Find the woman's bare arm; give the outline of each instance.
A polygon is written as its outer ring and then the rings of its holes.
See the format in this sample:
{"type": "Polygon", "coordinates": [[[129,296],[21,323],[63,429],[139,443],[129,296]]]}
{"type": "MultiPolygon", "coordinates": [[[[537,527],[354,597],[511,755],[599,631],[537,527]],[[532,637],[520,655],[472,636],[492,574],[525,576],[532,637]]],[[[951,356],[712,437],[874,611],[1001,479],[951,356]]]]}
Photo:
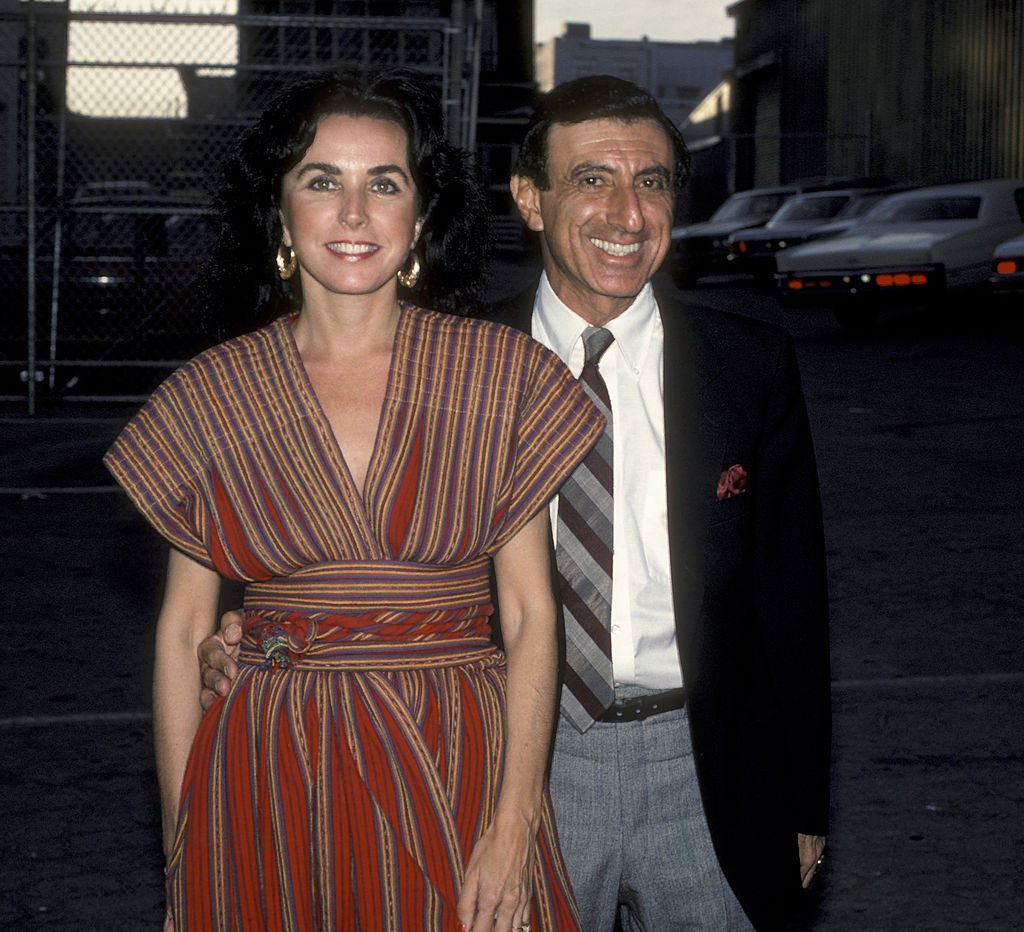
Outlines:
{"type": "Polygon", "coordinates": [[[529,922],[532,893],[532,863],[541,807],[545,771],[556,711],[556,609],[551,584],[549,509],[545,508],[495,555],[494,562],[503,639],[507,656],[506,748],[501,790],[493,820],[470,855],[458,915],[469,931],[515,928],[529,922]]]}
{"type": "Polygon", "coordinates": [[[197,645],[215,628],[220,579],[217,574],[176,550],[171,550],[168,562],[166,587],[157,625],[153,691],[153,722],[157,769],[160,788],[164,850],[165,858],[170,857],[178,815],[179,798],[188,755],[202,714],[199,698],[199,668],[197,658],[197,645]]]}

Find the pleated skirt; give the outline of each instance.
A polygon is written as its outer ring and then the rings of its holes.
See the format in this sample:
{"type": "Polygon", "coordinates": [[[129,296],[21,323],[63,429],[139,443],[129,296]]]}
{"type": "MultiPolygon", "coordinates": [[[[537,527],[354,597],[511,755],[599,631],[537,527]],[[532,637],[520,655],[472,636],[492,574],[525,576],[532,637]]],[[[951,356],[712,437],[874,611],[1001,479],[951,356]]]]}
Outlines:
{"type": "MultiPolygon", "coordinates": [[[[177,932],[188,930],[343,930],[347,932],[455,932],[459,926],[456,908],[465,865],[476,841],[489,824],[499,792],[504,755],[505,674],[502,654],[491,648],[471,660],[395,669],[330,670],[243,664],[232,690],[204,715],[194,741],[183,784],[178,828],[167,876],[167,895],[177,932]]],[[[580,928],[546,791],[534,864],[533,932],[580,928]]]]}

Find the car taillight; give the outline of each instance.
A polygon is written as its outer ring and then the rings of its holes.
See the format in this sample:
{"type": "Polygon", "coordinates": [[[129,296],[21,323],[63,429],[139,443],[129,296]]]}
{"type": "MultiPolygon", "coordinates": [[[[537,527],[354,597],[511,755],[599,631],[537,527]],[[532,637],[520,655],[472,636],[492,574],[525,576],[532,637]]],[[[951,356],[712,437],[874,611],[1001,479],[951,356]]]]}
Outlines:
{"type": "Polygon", "coordinates": [[[1013,259],[1005,259],[997,261],[995,269],[998,274],[1003,275],[1014,275],[1021,271],[1024,266],[1020,261],[1013,259]]]}
{"type": "Polygon", "coordinates": [[[919,286],[928,284],[928,275],[924,273],[883,273],[875,276],[875,284],[881,288],[919,286]]]}
{"type": "Polygon", "coordinates": [[[806,289],[826,289],[831,288],[833,283],[827,279],[816,280],[814,279],[806,279],[802,280],[796,279],[788,279],[785,283],[786,287],[792,291],[800,291],[806,289]]]}

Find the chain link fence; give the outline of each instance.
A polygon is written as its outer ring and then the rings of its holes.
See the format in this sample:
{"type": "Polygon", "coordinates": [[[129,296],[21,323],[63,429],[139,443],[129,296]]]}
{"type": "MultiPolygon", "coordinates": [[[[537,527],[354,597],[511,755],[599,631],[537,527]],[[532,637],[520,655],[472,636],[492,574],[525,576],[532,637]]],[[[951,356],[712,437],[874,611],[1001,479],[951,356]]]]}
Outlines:
{"type": "Polygon", "coordinates": [[[453,18],[239,14],[232,0],[170,0],[178,12],[102,13],[95,1],[85,13],[63,4],[0,2],[0,371],[0,398],[25,404],[31,415],[50,401],[131,400],[144,398],[166,374],[204,344],[194,282],[213,240],[209,185],[229,145],[281,84],[302,72],[330,67],[365,68],[394,65],[416,68],[438,87],[451,138],[471,146],[476,88],[471,67],[475,31],[455,3],[453,18]]]}

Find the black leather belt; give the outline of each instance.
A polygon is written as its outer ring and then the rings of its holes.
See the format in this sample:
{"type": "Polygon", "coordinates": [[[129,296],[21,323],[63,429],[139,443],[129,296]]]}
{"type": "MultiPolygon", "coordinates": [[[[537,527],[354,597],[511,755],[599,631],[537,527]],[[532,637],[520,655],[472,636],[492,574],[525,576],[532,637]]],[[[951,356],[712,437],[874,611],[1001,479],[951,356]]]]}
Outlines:
{"type": "Polygon", "coordinates": [[[650,694],[615,700],[612,705],[598,720],[602,722],[622,722],[643,720],[657,714],[682,708],[686,701],[686,691],[683,687],[650,694]]]}

